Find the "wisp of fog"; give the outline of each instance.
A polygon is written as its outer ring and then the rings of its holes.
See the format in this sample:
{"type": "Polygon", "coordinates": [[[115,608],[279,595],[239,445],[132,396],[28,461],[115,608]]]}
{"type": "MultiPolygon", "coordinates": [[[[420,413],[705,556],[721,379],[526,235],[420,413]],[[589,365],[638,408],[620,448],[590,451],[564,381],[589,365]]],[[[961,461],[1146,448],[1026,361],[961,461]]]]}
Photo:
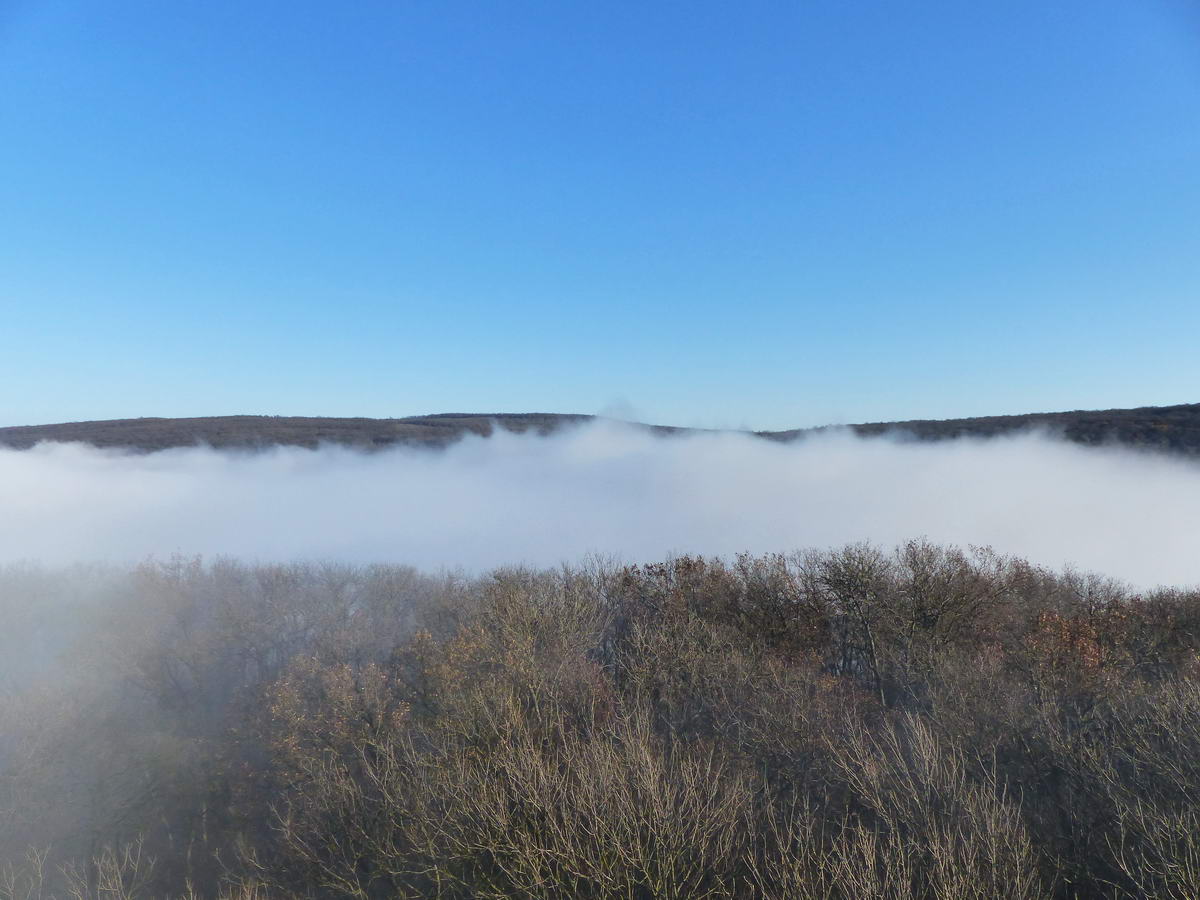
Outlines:
{"type": "Polygon", "coordinates": [[[660,559],[672,553],[716,555],[786,551],[866,540],[887,546],[914,536],[961,545],[986,545],[1056,568],[1065,565],[1104,572],[1142,586],[1200,583],[1200,465],[1188,460],[1118,448],[1085,448],[1037,434],[928,443],[829,433],[786,444],[729,432],[662,437],[636,427],[600,422],[547,436],[498,433],[489,438],[469,437],[441,451],[403,447],[367,453],[334,446],[229,453],[198,447],[143,454],[61,443],[0,452],[0,560],[131,562],[180,554],[268,561],[303,559],[395,562],[478,571],[506,564],[552,565],[596,553],[630,562],[660,559]]]}

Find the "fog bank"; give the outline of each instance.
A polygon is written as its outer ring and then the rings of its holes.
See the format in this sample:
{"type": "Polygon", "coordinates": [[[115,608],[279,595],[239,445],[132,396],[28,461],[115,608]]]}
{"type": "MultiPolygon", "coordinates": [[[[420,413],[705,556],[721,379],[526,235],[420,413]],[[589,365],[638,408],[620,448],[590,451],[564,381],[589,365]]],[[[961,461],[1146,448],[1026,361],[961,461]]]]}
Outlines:
{"type": "Polygon", "coordinates": [[[665,438],[613,423],[597,423],[546,437],[500,433],[488,439],[470,437],[442,451],[399,448],[368,454],[341,448],[279,448],[252,454],[188,448],[141,455],[68,444],[45,444],[28,451],[0,450],[0,560],[127,562],[179,553],[267,560],[389,561],[477,570],[512,563],[551,565],[595,552],[633,562],[679,553],[722,554],[781,551],[867,540],[887,546],[920,534],[943,543],[986,544],[1056,568],[1068,563],[1145,585],[1200,583],[1200,464],[1116,448],[1090,449],[1035,435],[935,443],[909,443],[832,433],[785,445],[734,433],[665,438]]]}

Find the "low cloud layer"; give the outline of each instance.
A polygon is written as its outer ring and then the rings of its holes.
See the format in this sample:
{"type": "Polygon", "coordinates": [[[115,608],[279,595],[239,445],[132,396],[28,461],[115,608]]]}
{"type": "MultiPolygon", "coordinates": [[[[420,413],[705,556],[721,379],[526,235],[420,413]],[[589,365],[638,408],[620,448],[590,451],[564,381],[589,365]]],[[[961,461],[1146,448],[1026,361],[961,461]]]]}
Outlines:
{"type": "Polygon", "coordinates": [[[441,452],[403,448],[370,454],[332,447],[314,451],[288,447],[249,455],[194,448],[140,455],[49,443],[27,451],[0,450],[0,561],[131,561],[180,553],[267,561],[303,559],[404,562],[428,568],[447,566],[475,570],[510,563],[554,564],[596,553],[637,562],[673,553],[729,554],[823,547],[864,539],[888,545],[920,534],[944,543],[985,544],[1057,568],[1067,563],[1119,577],[1141,586],[1200,583],[1200,464],[1121,449],[1086,449],[1037,435],[923,444],[831,434],[787,446],[733,433],[665,438],[603,422],[545,438],[501,433],[491,439],[469,438],[441,452]]]}

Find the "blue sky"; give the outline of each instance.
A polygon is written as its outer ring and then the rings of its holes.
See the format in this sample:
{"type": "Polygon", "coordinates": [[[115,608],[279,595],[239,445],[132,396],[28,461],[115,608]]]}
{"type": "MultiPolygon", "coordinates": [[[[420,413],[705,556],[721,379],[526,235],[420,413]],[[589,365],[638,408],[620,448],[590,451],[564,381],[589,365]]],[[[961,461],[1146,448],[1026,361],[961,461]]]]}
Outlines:
{"type": "Polygon", "coordinates": [[[1184,0],[961,3],[469,2],[0,2],[0,425],[147,415],[289,414],[394,416],[444,411],[613,411],[675,424],[777,428],[811,424],[1200,401],[1200,11],[1184,0]]]}

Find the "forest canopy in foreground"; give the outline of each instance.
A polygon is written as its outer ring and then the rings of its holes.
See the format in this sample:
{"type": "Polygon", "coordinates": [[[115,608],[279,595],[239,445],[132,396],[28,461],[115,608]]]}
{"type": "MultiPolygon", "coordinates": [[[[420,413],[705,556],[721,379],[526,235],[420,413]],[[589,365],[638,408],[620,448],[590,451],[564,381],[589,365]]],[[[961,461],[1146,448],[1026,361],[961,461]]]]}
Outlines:
{"type": "Polygon", "coordinates": [[[551,570],[501,569],[480,577],[431,576],[403,566],[261,565],[179,559],[132,568],[3,566],[0,583],[0,897],[453,898],[1197,898],[1200,887],[1200,590],[1162,589],[1140,595],[1102,576],[1050,571],[988,550],[962,550],[913,540],[889,551],[861,543],[827,551],[725,560],[679,557],[648,566],[582,565],[551,570]]]}

